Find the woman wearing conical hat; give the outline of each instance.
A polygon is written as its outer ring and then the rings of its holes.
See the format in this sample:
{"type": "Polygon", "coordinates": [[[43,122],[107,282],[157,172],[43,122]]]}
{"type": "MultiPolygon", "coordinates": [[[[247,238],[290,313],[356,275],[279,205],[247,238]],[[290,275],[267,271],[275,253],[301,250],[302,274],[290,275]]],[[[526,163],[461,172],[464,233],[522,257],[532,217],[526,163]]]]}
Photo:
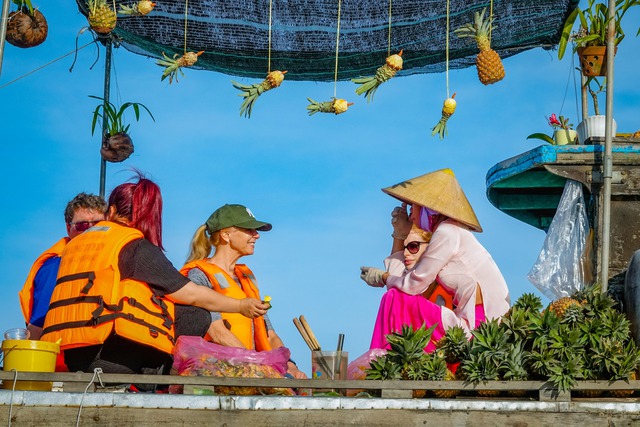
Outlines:
{"type": "MultiPolygon", "coordinates": [[[[402,249],[412,224],[432,233],[430,243],[414,267],[397,274],[392,274],[373,267],[361,267],[361,278],[372,287],[388,287],[382,299],[372,339],[372,348],[389,347],[384,337],[389,333],[401,330],[403,325],[409,324],[416,328],[438,324],[432,336],[432,341],[436,341],[443,336],[447,328],[458,325],[469,331],[487,319],[499,318],[508,311],[510,303],[509,293],[505,280],[491,256],[475,237],[471,231],[481,232],[482,229],[476,216],[454,175],[450,169],[444,169],[407,180],[382,190],[386,193],[402,201],[402,208],[396,208],[392,214],[394,226],[394,250],[402,249]],[[420,296],[435,280],[453,296],[454,309],[450,310],[420,296]],[[406,205],[410,205],[410,215],[406,211],[406,205]]],[[[425,350],[431,350],[436,347],[431,343],[425,350]]]]}

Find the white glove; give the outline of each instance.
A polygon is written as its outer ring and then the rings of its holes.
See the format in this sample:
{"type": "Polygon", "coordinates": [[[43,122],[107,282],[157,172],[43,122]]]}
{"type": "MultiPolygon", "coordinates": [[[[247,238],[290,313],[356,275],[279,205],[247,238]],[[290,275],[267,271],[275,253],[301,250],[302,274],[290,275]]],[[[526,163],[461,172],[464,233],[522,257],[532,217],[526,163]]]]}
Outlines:
{"type": "Polygon", "coordinates": [[[386,285],[383,280],[383,276],[385,271],[377,268],[371,267],[361,267],[361,272],[360,276],[362,280],[366,282],[369,286],[376,287],[382,287],[386,285]]]}
{"type": "Polygon", "coordinates": [[[408,215],[405,202],[401,207],[394,208],[391,214],[392,217],[391,222],[394,230],[392,236],[393,238],[403,240],[407,237],[410,232],[412,227],[412,223],[408,215]]]}

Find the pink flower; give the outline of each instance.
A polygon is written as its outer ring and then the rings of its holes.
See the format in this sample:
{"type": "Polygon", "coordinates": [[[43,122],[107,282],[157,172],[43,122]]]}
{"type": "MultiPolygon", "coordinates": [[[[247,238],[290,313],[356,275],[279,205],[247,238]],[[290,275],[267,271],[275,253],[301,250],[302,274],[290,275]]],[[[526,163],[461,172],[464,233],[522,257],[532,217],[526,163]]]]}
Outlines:
{"type": "Polygon", "coordinates": [[[568,130],[572,129],[573,124],[569,123],[569,119],[561,115],[561,116],[557,117],[556,114],[551,114],[551,115],[548,119],[548,124],[555,130],[561,129],[568,130]]]}

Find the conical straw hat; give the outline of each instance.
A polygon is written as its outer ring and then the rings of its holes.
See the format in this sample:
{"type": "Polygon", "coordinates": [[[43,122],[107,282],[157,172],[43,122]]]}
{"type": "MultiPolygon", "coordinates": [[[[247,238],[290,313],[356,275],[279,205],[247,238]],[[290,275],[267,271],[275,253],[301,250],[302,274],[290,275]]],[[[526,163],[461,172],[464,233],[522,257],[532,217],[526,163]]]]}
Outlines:
{"type": "Polygon", "coordinates": [[[470,204],[451,169],[443,169],[404,181],[395,185],[382,189],[382,191],[406,203],[415,204],[432,209],[467,226],[472,230],[482,233],[482,228],[470,204]]]}

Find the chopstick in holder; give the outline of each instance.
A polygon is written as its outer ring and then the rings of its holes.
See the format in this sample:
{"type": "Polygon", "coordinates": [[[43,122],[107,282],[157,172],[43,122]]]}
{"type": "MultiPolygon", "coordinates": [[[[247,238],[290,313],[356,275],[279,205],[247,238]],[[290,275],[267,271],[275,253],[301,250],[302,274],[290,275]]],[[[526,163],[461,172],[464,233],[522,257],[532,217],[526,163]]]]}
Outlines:
{"type": "Polygon", "coordinates": [[[309,337],[306,331],[297,318],[294,318],[293,321],[294,324],[298,330],[303,339],[309,348],[310,350],[315,351],[314,346],[309,337]]]}
{"type": "Polygon", "coordinates": [[[300,318],[300,322],[301,322],[309,337],[312,343],[315,347],[315,350],[320,351],[321,351],[321,347],[319,343],[309,325],[303,315],[301,315],[300,318]]]}

